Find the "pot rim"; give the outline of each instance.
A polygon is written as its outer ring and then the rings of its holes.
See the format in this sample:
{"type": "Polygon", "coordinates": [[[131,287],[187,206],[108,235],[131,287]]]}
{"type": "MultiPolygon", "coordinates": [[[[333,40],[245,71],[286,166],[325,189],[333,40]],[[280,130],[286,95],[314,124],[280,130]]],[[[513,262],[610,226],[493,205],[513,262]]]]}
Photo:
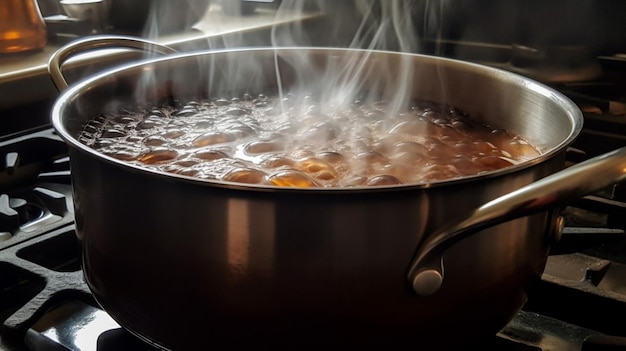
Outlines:
{"type": "Polygon", "coordinates": [[[362,193],[415,190],[435,188],[472,182],[479,180],[493,178],[527,169],[552,157],[574,142],[582,130],[583,116],[579,108],[571,99],[547,85],[516,73],[476,63],[431,55],[367,49],[311,47],[248,47],[213,50],[205,50],[172,54],[161,57],[146,58],[116,66],[84,78],[72,84],[58,96],[51,109],[51,120],[53,127],[59,135],[68,145],[113,165],[151,176],[162,177],[173,180],[186,182],[204,186],[251,191],[297,193],[362,193]],[[293,51],[305,51],[364,52],[391,55],[405,55],[478,70],[482,74],[496,75],[501,79],[533,91],[548,99],[555,101],[564,110],[571,121],[572,127],[567,137],[555,146],[533,158],[505,168],[472,175],[446,179],[425,183],[413,183],[394,185],[339,187],[290,187],[232,182],[214,179],[204,179],[152,169],[133,164],[102,154],[82,143],[67,130],[62,120],[63,112],[68,106],[93,84],[118,73],[134,69],[159,62],[213,54],[242,52],[293,51]]]}

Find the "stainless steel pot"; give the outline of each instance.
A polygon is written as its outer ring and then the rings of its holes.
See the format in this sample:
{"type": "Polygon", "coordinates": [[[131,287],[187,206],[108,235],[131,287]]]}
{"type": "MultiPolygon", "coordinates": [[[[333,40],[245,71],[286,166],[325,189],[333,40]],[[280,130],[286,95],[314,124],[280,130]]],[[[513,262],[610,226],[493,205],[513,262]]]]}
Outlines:
{"type": "MultiPolygon", "coordinates": [[[[565,149],[577,137],[583,122],[581,113],[571,101],[552,89],[517,75],[469,63],[419,55],[326,48],[282,48],[278,49],[245,49],[170,55],[124,65],[74,84],[61,94],[52,111],[53,125],[70,148],[77,234],[82,244],[84,276],[99,304],[124,327],[150,343],[169,349],[190,349],[209,342],[251,342],[305,346],[332,339],[371,345],[379,342],[450,348],[496,334],[524,305],[528,291],[542,274],[549,249],[559,233],[558,209],[569,201],[624,179],[626,170],[626,148],[564,170],[565,149]],[[428,184],[340,189],[294,189],[208,181],[142,169],[94,152],[76,139],[84,124],[96,115],[125,106],[139,106],[165,98],[204,97],[229,91],[276,91],[279,82],[286,89],[309,69],[350,65],[356,61],[361,64],[361,86],[385,94],[400,78],[398,68],[407,63],[412,68],[413,96],[419,99],[447,102],[485,121],[524,136],[543,151],[542,156],[514,167],[477,176],[428,184]],[[307,66],[294,64],[296,57],[307,57],[307,66]],[[238,65],[253,60],[256,65],[238,65]]],[[[66,87],[59,67],[68,56],[104,45],[143,47],[142,42],[126,38],[96,38],[70,44],[52,56],[49,69],[60,90],[66,87]]]]}

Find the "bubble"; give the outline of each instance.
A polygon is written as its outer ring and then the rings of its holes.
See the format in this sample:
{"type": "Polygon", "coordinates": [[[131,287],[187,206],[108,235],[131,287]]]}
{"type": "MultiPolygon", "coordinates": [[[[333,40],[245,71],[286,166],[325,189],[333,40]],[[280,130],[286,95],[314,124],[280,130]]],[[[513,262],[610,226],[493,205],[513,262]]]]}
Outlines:
{"type": "Polygon", "coordinates": [[[470,129],[467,123],[463,121],[457,120],[456,120],[451,123],[451,127],[455,130],[459,132],[465,131],[469,129],[470,129]]]}
{"type": "Polygon", "coordinates": [[[85,125],[83,129],[83,133],[87,133],[92,134],[97,133],[99,130],[100,125],[94,125],[94,123],[88,123],[90,124],[85,125]]]}
{"type": "Polygon", "coordinates": [[[442,114],[438,107],[434,106],[432,107],[426,108],[421,114],[421,116],[425,119],[434,123],[436,123],[436,120],[440,122],[436,124],[447,123],[448,120],[445,115],[442,114]]]}
{"type": "MultiPolygon", "coordinates": [[[[317,104],[311,104],[305,108],[304,116],[314,116],[323,115],[321,108],[321,106],[317,104]]],[[[327,116],[323,116],[324,120],[326,117],[327,116]]]]}
{"type": "Polygon", "coordinates": [[[472,175],[477,173],[477,170],[480,170],[479,166],[471,160],[466,157],[461,156],[452,158],[451,163],[456,169],[459,174],[464,175],[472,175]]]}
{"type": "Polygon", "coordinates": [[[206,161],[210,161],[229,157],[229,155],[222,151],[218,150],[214,150],[210,149],[212,150],[200,150],[195,152],[191,154],[191,157],[206,161]]]}
{"type": "Polygon", "coordinates": [[[156,163],[170,160],[174,159],[178,156],[178,152],[174,150],[166,148],[156,148],[152,150],[139,156],[137,160],[145,164],[152,164],[156,163]]]}
{"type": "Polygon", "coordinates": [[[291,170],[284,170],[269,176],[268,181],[272,184],[277,186],[286,187],[297,187],[304,188],[319,187],[319,184],[314,180],[308,176],[300,172],[291,170]]]}
{"type": "Polygon", "coordinates": [[[304,133],[304,138],[312,142],[317,142],[321,141],[323,142],[336,139],[340,132],[340,128],[334,124],[330,122],[321,122],[307,129],[304,133]]]}
{"type": "Polygon", "coordinates": [[[196,109],[191,107],[187,107],[174,113],[173,114],[174,116],[179,117],[188,117],[196,115],[199,111],[196,109]]]}
{"type": "Polygon", "coordinates": [[[255,119],[251,116],[247,116],[240,118],[240,120],[239,120],[241,124],[249,127],[253,129],[258,129],[260,128],[260,124],[258,120],[255,119]]]}
{"type": "Polygon", "coordinates": [[[374,142],[374,138],[372,134],[372,132],[369,127],[363,126],[359,126],[354,128],[355,130],[350,134],[352,134],[350,139],[364,143],[367,147],[371,147],[371,146],[374,142]]]}
{"type": "Polygon", "coordinates": [[[125,131],[117,129],[106,129],[101,133],[101,137],[104,138],[119,138],[127,136],[127,134],[125,131]]]}
{"type": "Polygon", "coordinates": [[[198,164],[198,161],[192,160],[186,159],[188,160],[182,160],[174,162],[173,165],[178,166],[176,167],[186,168],[194,166],[198,164]]]}
{"type": "Polygon", "coordinates": [[[231,158],[219,158],[214,160],[201,162],[189,168],[199,171],[198,175],[205,178],[216,179],[220,179],[227,173],[234,169],[241,168],[248,168],[248,165],[240,160],[231,158]]]}
{"type": "Polygon", "coordinates": [[[158,121],[156,121],[151,119],[147,119],[138,123],[136,127],[138,129],[150,129],[158,127],[163,125],[165,123],[158,121]]]}
{"type": "Polygon", "coordinates": [[[371,164],[378,163],[386,163],[390,160],[387,157],[380,153],[375,151],[366,151],[364,152],[358,153],[355,157],[356,160],[360,160],[365,161],[371,164]]]}
{"type": "Polygon", "coordinates": [[[152,146],[160,146],[164,145],[168,143],[167,139],[160,135],[151,135],[142,139],[142,141],[145,145],[152,146]]]}
{"type": "Polygon", "coordinates": [[[193,177],[199,177],[197,176],[201,173],[198,170],[189,168],[183,168],[185,169],[181,169],[176,172],[178,174],[193,177]]]}
{"type": "Polygon", "coordinates": [[[498,147],[497,149],[496,146],[489,142],[482,140],[477,140],[479,141],[474,141],[472,144],[472,148],[477,151],[481,153],[488,154],[492,153],[494,150],[498,151],[498,147]]]}
{"type": "Polygon", "coordinates": [[[224,143],[227,143],[235,140],[235,137],[229,134],[220,132],[209,132],[201,135],[195,138],[192,142],[193,146],[199,147],[224,143]]]}
{"type": "Polygon", "coordinates": [[[271,152],[280,151],[284,149],[284,145],[282,143],[269,141],[252,141],[244,146],[244,151],[248,154],[258,154],[271,152]]]}
{"type": "Polygon", "coordinates": [[[438,138],[428,136],[428,137],[423,138],[421,143],[428,151],[427,155],[437,155],[443,158],[454,156],[457,154],[457,150],[453,147],[445,143],[438,138]]]}
{"type": "Polygon", "coordinates": [[[273,169],[283,167],[290,167],[295,165],[295,161],[292,159],[283,155],[270,155],[262,160],[260,164],[265,168],[269,168],[273,169]]]}
{"type": "Polygon", "coordinates": [[[195,130],[202,130],[210,128],[214,126],[214,121],[212,120],[207,119],[199,121],[198,121],[193,124],[192,128],[195,130]]]}
{"type": "Polygon", "coordinates": [[[315,153],[315,151],[310,149],[308,147],[306,148],[298,148],[292,151],[291,153],[291,157],[295,159],[301,159],[310,157],[314,157],[315,153]]]}
{"type": "Polygon", "coordinates": [[[91,139],[93,141],[92,146],[92,147],[96,148],[96,149],[109,147],[115,143],[116,143],[116,141],[112,139],[98,139],[94,141],[91,139]]]}
{"type": "Polygon", "coordinates": [[[342,185],[346,187],[365,186],[367,183],[368,178],[366,176],[350,175],[343,180],[342,185]]]}
{"type": "MultiPolygon", "coordinates": [[[[138,145],[142,144],[144,139],[145,139],[145,136],[142,135],[138,133],[139,134],[130,134],[124,139],[123,139],[125,144],[132,145],[138,145]]],[[[107,139],[102,139],[105,140],[107,139]]]]}
{"type": "Polygon", "coordinates": [[[536,155],[538,152],[535,147],[525,140],[515,137],[509,144],[504,146],[504,149],[509,152],[512,157],[522,159],[522,160],[529,159],[536,155]]]}
{"type": "Polygon", "coordinates": [[[218,98],[220,99],[215,100],[215,104],[218,106],[227,106],[231,104],[231,101],[227,99],[222,98],[218,98]]]}
{"type": "Polygon", "coordinates": [[[251,127],[247,125],[243,124],[239,124],[231,126],[227,129],[226,130],[227,133],[235,137],[235,139],[241,139],[246,138],[252,136],[256,134],[256,131],[251,127]]]}
{"type": "Polygon", "coordinates": [[[374,151],[378,152],[384,155],[388,155],[392,153],[393,151],[393,144],[395,141],[387,135],[383,138],[374,140],[371,146],[371,150],[374,151]]]}
{"type": "Polygon", "coordinates": [[[450,120],[446,118],[436,118],[432,120],[432,122],[433,124],[440,127],[446,127],[450,126],[450,120]]]}
{"type": "Polygon", "coordinates": [[[389,131],[389,133],[394,134],[401,134],[414,136],[418,135],[422,135],[426,133],[429,129],[428,123],[417,119],[406,121],[402,121],[394,125],[389,131]]]}
{"type": "Polygon", "coordinates": [[[380,175],[372,177],[366,183],[367,186],[376,186],[395,185],[399,185],[403,183],[400,180],[394,176],[390,175],[380,175]]]}
{"type": "Polygon", "coordinates": [[[448,106],[448,113],[452,119],[458,120],[459,119],[463,119],[468,117],[465,113],[456,107],[452,106],[448,106]]]}
{"type": "Polygon", "coordinates": [[[320,159],[330,163],[336,163],[345,161],[345,157],[341,153],[332,151],[324,151],[326,152],[321,152],[316,155],[320,159]]]}
{"type": "Polygon", "coordinates": [[[410,167],[415,167],[426,164],[427,158],[424,154],[417,152],[405,151],[401,151],[393,154],[390,158],[393,164],[398,165],[402,165],[410,167]]]}
{"type": "Polygon", "coordinates": [[[137,122],[136,118],[132,116],[118,116],[120,117],[115,117],[113,120],[116,124],[125,125],[137,122]]]}
{"type": "Polygon", "coordinates": [[[422,144],[412,141],[398,141],[393,146],[393,151],[396,153],[408,152],[413,153],[421,154],[423,155],[428,153],[429,149],[422,144]]]}
{"type": "Polygon", "coordinates": [[[226,181],[242,183],[255,184],[260,184],[265,183],[267,174],[262,171],[256,169],[244,168],[237,168],[230,171],[225,174],[222,178],[222,180],[226,181]]]}
{"type": "Polygon", "coordinates": [[[157,109],[154,109],[150,111],[143,116],[144,119],[152,117],[153,118],[162,118],[167,116],[165,112],[161,110],[157,109]]]}
{"type": "Polygon", "coordinates": [[[185,135],[185,132],[183,130],[179,129],[169,129],[162,134],[160,135],[164,138],[169,139],[175,139],[185,135]]]}
{"type": "Polygon", "coordinates": [[[173,164],[166,164],[157,169],[162,171],[170,173],[174,173],[178,174],[183,168],[180,167],[180,166],[173,164]]]}
{"type": "Polygon", "coordinates": [[[298,161],[294,166],[298,169],[308,174],[312,177],[317,179],[329,181],[337,178],[337,173],[333,166],[322,160],[318,158],[313,157],[309,157],[298,161]]]}
{"type": "Polygon", "coordinates": [[[226,114],[232,116],[238,117],[243,115],[250,114],[251,112],[251,110],[244,108],[231,108],[226,111],[226,114]]]}
{"type": "Polygon", "coordinates": [[[476,164],[480,165],[483,170],[494,170],[503,168],[508,167],[514,165],[507,159],[502,157],[496,156],[480,156],[473,159],[476,164]]]}
{"type": "Polygon", "coordinates": [[[106,155],[110,156],[119,160],[126,161],[131,161],[137,159],[140,153],[139,149],[129,148],[114,148],[112,149],[106,148],[99,150],[106,155]]]}
{"type": "Polygon", "coordinates": [[[448,179],[452,179],[461,176],[453,165],[445,164],[434,164],[424,169],[424,180],[428,182],[439,180],[448,179]]]}
{"type": "Polygon", "coordinates": [[[335,180],[337,177],[336,173],[334,172],[329,171],[325,170],[322,170],[312,175],[317,179],[328,181],[335,180]]]}
{"type": "Polygon", "coordinates": [[[366,120],[373,121],[377,121],[386,119],[387,115],[387,114],[379,110],[368,110],[370,111],[366,111],[363,115],[366,120]]]}
{"type": "Polygon", "coordinates": [[[295,134],[300,128],[299,124],[295,121],[286,121],[276,125],[276,127],[272,130],[278,133],[284,134],[291,135],[295,134]]]}

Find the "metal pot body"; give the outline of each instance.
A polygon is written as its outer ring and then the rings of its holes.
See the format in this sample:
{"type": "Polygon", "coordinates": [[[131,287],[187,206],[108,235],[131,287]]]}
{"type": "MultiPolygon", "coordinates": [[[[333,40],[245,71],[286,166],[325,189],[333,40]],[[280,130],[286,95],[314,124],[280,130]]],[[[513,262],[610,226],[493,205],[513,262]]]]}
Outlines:
{"type": "Polygon", "coordinates": [[[524,304],[529,289],[539,279],[547,259],[554,222],[554,210],[547,210],[487,228],[462,240],[444,251],[445,277],[439,290],[430,296],[417,296],[406,276],[416,253],[434,230],[489,201],[564,168],[565,149],[581,129],[582,116],[571,102],[544,86],[512,74],[462,62],[417,55],[326,49],[285,48],[196,53],[149,60],[109,71],[69,88],[58,100],[53,111],[53,123],[70,148],[77,234],[82,242],[85,277],[98,302],[124,327],[151,343],[167,349],[185,349],[216,342],[308,346],[331,341],[348,345],[386,346],[408,342],[442,348],[468,344],[494,334],[507,323],[524,304]],[[539,158],[504,170],[441,183],[350,189],[289,189],[206,181],[140,169],[96,153],[76,140],[87,120],[130,101],[139,105],[166,97],[211,96],[229,91],[275,91],[279,79],[284,89],[296,83],[300,68],[293,62],[305,55],[311,67],[348,64],[358,57],[365,64],[362,86],[370,87],[384,95],[393,86],[398,68],[409,63],[415,85],[411,94],[418,99],[447,102],[487,122],[523,135],[544,152],[539,158]],[[256,64],[235,70],[236,63],[253,60],[256,64]]]}

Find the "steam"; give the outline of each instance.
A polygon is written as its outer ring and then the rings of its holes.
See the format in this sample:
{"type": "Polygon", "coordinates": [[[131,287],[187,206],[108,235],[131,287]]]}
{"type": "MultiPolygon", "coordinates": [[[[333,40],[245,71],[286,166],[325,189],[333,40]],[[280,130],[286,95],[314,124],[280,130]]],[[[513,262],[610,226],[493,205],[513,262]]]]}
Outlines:
{"type": "MultiPolygon", "coordinates": [[[[410,55],[375,55],[379,51],[390,51],[402,53],[419,53],[421,45],[419,31],[432,33],[433,28],[440,26],[437,16],[445,5],[445,1],[356,0],[352,1],[333,1],[283,0],[275,11],[260,11],[248,16],[273,16],[273,25],[269,32],[269,41],[258,34],[234,30],[229,27],[233,21],[247,22],[246,15],[240,16],[242,1],[221,1],[210,6],[220,6],[220,15],[202,19],[207,23],[203,30],[221,32],[218,36],[208,32],[207,46],[209,50],[238,49],[262,45],[275,49],[272,69],[253,55],[238,55],[231,60],[216,59],[199,64],[201,73],[206,78],[209,94],[216,92],[230,92],[245,89],[262,89],[267,80],[268,70],[272,71],[280,102],[287,94],[298,96],[314,96],[328,113],[347,107],[357,99],[364,102],[385,101],[387,112],[391,114],[401,113],[409,106],[416,80],[415,68],[410,55]],[[341,59],[332,56],[338,55],[338,51],[328,50],[329,54],[324,63],[320,65],[319,48],[349,49],[341,52],[341,59]],[[306,14],[318,12],[324,14],[319,18],[307,18],[306,14]],[[278,48],[299,48],[286,54],[278,48]],[[425,28],[417,28],[414,19],[419,19],[425,28]],[[299,16],[305,20],[294,21],[299,16]]],[[[152,9],[152,18],[146,29],[148,38],[159,35],[158,18],[162,18],[163,9],[152,9]]],[[[151,77],[137,87],[138,92],[150,90],[156,80],[151,77]]],[[[194,12],[197,6],[205,0],[184,0],[194,12]]],[[[266,93],[262,91],[246,91],[254,93],[266,93]]],[[[209,7],[208,16],[213,12],[209,7]]]]}
{"type": "MultiPolygon", "coordinates": [[[[369,75],[371,54],[373,50],[415,53],[419,51],[419,41],[413,19],[414,3],[410,1],[386,1],[358,0],[351,3],[352,7],[336,2],[320,2],[320,9],[327,17],[331,30],[326,32],[329,41],[319,40],[320,33],[310,33],[304,24],[300,23],[272,27],[271,36],[272,47],[304,47],[308,46],[337,47],[359,50],[349,54],[347,60],[334,64],[331,60],[321,71],[309,68],[316,67],[311,61],[310,52],[305,49],[285,59],[298,73],[295,86],[289,88],[304,94],[311,92],[318,95],[322,106],[334,108],[347,106],[358,97],[363,99],[363,78],[369,75]],[[349,40],[349,43],[333,42],[336,33],[349,40]],[[352,29],[349,23],[341,23],[347,19],[354,21],[352,29]],[[349,34],[353,28],[353,35],[349,34]]],[[[380,65],[388,71],[377,74],[395,82],[395,86],[391,92],[387,83],[385,97],[391,99],[388,106],[392,113],[400,111],[407,106],[412,90],[413,67],[409,57],[402,56],[398,66],[380,65]]],[[[294,13],[303,13],[310,1],[300,0],[284,0],[277,11],[276,18],[281,22],[294,13]]],[[[276,63],[277,82],[282,82],[281,71],[276,63]]],[[[374,96],[366,96],[365,100],[379,98],[380,91],[376,91],[374,96]]],[[[282,97],[285,93],[283,87],[279,85],[279,93],[282,97]]]]}

